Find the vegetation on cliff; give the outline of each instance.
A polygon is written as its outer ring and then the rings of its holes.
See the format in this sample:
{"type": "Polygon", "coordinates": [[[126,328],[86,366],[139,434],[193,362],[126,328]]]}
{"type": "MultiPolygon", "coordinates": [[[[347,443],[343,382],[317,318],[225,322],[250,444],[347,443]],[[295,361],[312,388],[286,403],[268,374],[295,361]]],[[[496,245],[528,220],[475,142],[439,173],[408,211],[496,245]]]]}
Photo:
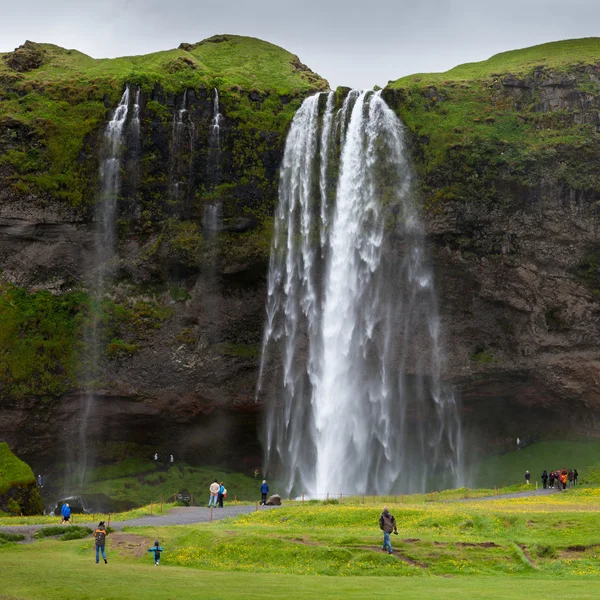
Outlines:
{"type": "Polygon", "coordinates": [[[600,190],[600,178],[588,160],[598,152],[598,118],[596,109],[600,92],[600,37],[551,43],[503,53],[482,62],[461,65],[443,73],[410,75],[389,83],[385,92],[414,136],[421,173],[438,188],[437,199],[455,198],[458,193],[473,201],[477,200],[475,191],[485,198],[495,194],[494,179],[502,178],[528,185],[537,184],[541,178],[548,174],[576,189],[591,188],[600,190]],[[567,147],[572,157],[556,173],[552,171],[567,147]],[[455,178],[461,189],[443,188],[443,180],[455,178]]]}
{"type": "Polygon", "coordinates": [[[16,514],[33,515],[42,513],[43,506],[34,474],[29,466],[14,455],[6,443],[0,441],[0,511],[16,514]]]}
{"type": "MultiPolygon", "coordinates": [[[[175,95],[187,89],[220,90],[223,104],[234,118],[243,118],[245,126],[258,130],[280,120],[277,113],[284,112],[283,127],[293,114],[295,106],[289,100],[315,90],[327,88],[327,83],[299,61],[298,57],[277,46],[252,38],[222,34],[195,44],[183,44],[177,49],[141,56],[110,59],[94,59],[75,50],[67,50],[54,45],[29,42],[11,53],[0,54],[0,176],[16,194],[44,194],[63,199],[73,206],[93,200],[95,164],[91,154],[108,109],[116,105],[127,83],[139,87],[149,100],[155,90],[160,95],[175,95]],[[266,99],[267,107],[255,106],[266,99]]],[[[170,118],[162,102],[147,106],[159,116],[170,118]]]]}

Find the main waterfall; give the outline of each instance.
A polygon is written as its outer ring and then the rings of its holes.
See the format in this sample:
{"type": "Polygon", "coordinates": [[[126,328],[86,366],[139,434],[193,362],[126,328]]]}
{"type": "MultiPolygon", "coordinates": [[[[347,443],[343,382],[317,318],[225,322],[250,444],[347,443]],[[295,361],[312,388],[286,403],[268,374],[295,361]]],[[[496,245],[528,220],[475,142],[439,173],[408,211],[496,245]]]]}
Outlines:
{"type": "Polygon", "coordinates": [[[268,402],[265,443],[266,468],[277,473],[290,494],[343,494],[410,492],[459,483],[461,458],[460,425],[455,398],[441,381],[442,356],[439,319],[432,271],[427,263],[423,229],[415,201],[402,124],[378,93],[351,91],[340,110],[334,110],[334,94],[318,94],[305,100],[291,124],[284,155],[269,272],[267,311],[258,394],[268,402]]]}

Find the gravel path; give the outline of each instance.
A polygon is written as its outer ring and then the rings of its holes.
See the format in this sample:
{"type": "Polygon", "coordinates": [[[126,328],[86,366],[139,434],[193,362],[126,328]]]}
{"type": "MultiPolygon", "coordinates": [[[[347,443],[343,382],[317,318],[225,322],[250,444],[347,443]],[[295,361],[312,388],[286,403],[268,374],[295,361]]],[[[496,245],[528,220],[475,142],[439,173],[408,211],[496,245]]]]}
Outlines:
{"type": "MultiPolygon", "coordinates": [[[[177,507],[162,515],[149,516],[123,521],[114,521],[109,525],[114,529],[120,531],[127,527],[183,525],[210,522],[211,516],[211,510],[206,507],[177,507]]],[[[256,506],[241,506],[227,506],[223,508],[213,508],[212,513],[212,520],[214,521],[256,511],[256,506]]],[[[21,533],[30,538],[38,530],[52,525],[47,523],[38,525],[0,526],[0,532],[15,533],[21,533]]],[[[74,525],[95,528],[97,523],[84,522],[81,515],[75,515],[75,521],[74,525]]],[[[275,506],[259,506],[259,511],[275,509],[275,506]]],[[[60,522],[57,517],[57,524],[60,522]]]]}

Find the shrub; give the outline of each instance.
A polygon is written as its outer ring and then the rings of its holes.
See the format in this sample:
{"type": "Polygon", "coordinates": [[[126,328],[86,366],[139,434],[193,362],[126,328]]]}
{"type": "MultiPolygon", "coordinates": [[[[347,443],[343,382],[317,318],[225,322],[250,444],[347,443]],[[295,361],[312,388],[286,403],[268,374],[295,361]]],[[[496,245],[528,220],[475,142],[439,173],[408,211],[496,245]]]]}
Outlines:
{"type": "Polygon", "coordinates": [[[35,537],[39,539],[46,537],[60,536],[60,541],[65,541],[79,539],[86,537],[92,534],[93,530],[87,527],[73,526],[62,526],[59,525],[55,526],[45,527],[35,532],[35,537]]]}

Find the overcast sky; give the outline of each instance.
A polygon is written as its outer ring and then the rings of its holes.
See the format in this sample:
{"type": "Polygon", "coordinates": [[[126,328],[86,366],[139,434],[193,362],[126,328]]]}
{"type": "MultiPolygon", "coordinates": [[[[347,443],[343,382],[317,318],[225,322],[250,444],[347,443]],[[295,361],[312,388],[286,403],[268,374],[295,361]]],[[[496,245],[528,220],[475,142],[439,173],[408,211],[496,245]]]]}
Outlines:
{"type": "Polygon", "coordinates": [[[195,42],[218,33],[230,33],[257,37],[279,45],[298,55],[302,61],[328,80],[332,87],[343,85],[362,88],[386,84],[388,80],[418,72],[443,71],[461,63],[482,60],[498,52],[556,40],[600,35],[600,0],[379,0],[375,2],[350,0],[214,0],[23,0],[3,5],[3,18],[0,22],[0,51],[10,51],[28,39],[80,50],[96,58],[140,54],[177,47],[180,42],[195,42]]]}

